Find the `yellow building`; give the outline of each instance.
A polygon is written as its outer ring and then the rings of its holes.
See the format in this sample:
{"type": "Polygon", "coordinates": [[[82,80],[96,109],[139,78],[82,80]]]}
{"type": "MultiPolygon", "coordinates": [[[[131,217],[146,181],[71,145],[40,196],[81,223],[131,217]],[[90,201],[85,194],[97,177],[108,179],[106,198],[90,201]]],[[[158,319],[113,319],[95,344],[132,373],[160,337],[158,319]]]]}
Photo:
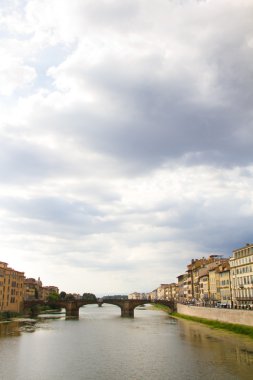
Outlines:
{"type": "Polygon", "coordinates": [[[20,272],[8,267],[8,263],[0,262],[0,312],[8,311],[13,312],[20,312],[22,309],[23,298],[24,292],[24,272],[20,272]]]}
{"type": "Polygon", "coordinates": [[[244,247],[234,250],[231,258],[230,259],[230,272],[231,282],[232,298],[232,302],[234,307],[243,308],[253,308],[253,244],[247,244],[244,247]]]}
{"type": "Polygon", "coordinates": [[[177,298],[178,302],[183,303],[187,303],[188,297],[187,298],[188,292],[188,275],[189,274],[185,273],[178,276],[177,275],[178,281],[178,296],[177,298]]]}
{"type": "Polygon", "coordinates": [[[228,262],[229,259],[223,258],[219,255],[211,255],[207,258],[203,258],[194,260],[187,266],[188,280],[188,301],[192,302],[197,304],[201,302],[200,277],[204,268],[208,270],[209,273],[210,299],[217,302],[217,295],[219,298],[219,275],[215,273],[215,269],[221,264],[228,262]]]}
{"type": "Polygon", "coordinates": [[[232,304],[231,284],[230,279],[230,267],[228,263],[227,266],[223,267],[219,274],[220,292],[220,298],[221,306],[231,308],[232,304]]]}
{"type": "Polygon", "coordinates": [[[209,271],[209,284],[210,300],[210,304],[214,306],[221,302],[220,285],[220,277],[219,273],[218,266],[209,271]]]}

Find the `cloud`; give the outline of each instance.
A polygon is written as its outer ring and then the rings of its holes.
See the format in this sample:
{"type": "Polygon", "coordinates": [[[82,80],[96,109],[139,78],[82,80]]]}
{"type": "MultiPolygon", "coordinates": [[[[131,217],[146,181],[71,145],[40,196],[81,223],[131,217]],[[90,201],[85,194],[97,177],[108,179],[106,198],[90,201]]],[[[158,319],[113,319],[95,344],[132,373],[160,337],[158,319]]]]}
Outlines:
{"type": "Polygon", "coordinates": [[[0,15],[1,50],[3,57],[0,73],[0,182],[0,234],[2,259],[15,267],[14,254],[18,265],[58,285],[69,292],[92,286],[101,293],[107,285],[109,291],[151,290],[161,282],[175,281],[176,276],[183,271],[191,258],[214,253],[230,254],[232,249],[250,242],[253,204],[252,183],[252,67],[253,30],[251,17],[252,1],[170,1],[160,0],[155,3],[129,0],[120,3],[116,0],[63,2],[58,0],[4,2],[0,15]]]}

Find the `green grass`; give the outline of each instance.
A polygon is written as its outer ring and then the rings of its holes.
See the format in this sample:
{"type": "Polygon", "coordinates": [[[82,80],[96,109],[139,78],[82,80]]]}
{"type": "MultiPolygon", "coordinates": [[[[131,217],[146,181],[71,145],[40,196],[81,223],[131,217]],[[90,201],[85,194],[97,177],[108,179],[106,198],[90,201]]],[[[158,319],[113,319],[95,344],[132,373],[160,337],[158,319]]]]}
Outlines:
{"type": "Polygon", "coordinates": [[[160,304],[151,304],[151,308],[154,310],[159,310],[169,313],[171,313],[171,309],[168,306],[160,304]]]}
{"type": "Polygon", "coordinates": [[[217,329],[221,329],[236,333],[237,334],[241,334],[246,335],[253,339],[253,327],[244,325],[221,322],[216,320],[212,320],[198,317],[185,315],[174,312],[170,315],[173,317],[179,318],[187,320],[201,323],[213,328],[217,329]]]}

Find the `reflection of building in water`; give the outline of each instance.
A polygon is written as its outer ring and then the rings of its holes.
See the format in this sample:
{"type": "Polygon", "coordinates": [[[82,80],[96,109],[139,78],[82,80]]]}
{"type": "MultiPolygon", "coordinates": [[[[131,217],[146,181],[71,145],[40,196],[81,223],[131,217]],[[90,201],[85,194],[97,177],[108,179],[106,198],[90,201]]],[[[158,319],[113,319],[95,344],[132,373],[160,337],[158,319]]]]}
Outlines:
{"type": "Polygon", "coordinates": [[[205,360],[207,367],[209,363],[218,363],[222,362],[222,364],[227,366],[227,373],[230,374],[232,379],[238,378],[239,379],[247,379],[252,377],[247,377],[249,372],[249,365],[252,366],[253,362],[253,342],[247,337],[240,335],[230,333],[225,331],[213,329],[195,322],[193,322],[178,320],[178,322],[181,334],[180,333],[181,338],[196,350],[200,350],[202,359],[205,360]],[[233,377],[232,374],[238,374],[238,377],[233,377]],[[246,375],[244,376],[244,370],[246,375]]]}
{"type": "Polygon", "coordinates": [[[0,323],[0,339],[1,337],[10,336],[18,336],[21,334],[20,331],[20,324],[17,322],[13,322],[9,323],[0,323]]]}
{"type": "Polygon", "coordinates": [[[6,311],[15,312],[20,312],[22,307],[24,287],[24,272],[20,272],[8,267],[8,263],[0,262],[0,312],[6,311]]]}
{"type": "Polygon", "coordinates": [[[253,363],[253,349],[251,348],[252,349],[245,347],[238,347],[237,345],[236,350],[236,357],[238,362],[241,363],[245,363],[248,365],[252,365],[253,363]]]}
{"type": "Polygon", "coordinates": [[[243,247],[233,251],[233,256],[230,258],[231,276],[232,300],[235,307],[253,307],[253,244],[247,244],[243,247]]]}

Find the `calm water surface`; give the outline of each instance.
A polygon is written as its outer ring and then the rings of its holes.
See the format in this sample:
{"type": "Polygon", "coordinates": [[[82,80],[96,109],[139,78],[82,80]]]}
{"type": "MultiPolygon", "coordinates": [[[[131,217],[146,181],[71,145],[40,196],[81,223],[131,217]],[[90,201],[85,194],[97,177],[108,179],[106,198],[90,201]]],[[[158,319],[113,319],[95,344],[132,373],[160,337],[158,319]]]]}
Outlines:
{"type": "Polygon", "coordinates": [[[184,380],[213,379],[217,380],[238,379],[253,380],[253,341],[244,337],[225,332],[213,330],[193,322],[170,319],[164,312],[148,310],[135,310],[135,319],[124,319],[120,317],[120,311],[118,307],[104,304],[101,309],[94,305],[90,305],[80,309],[80,320],[50,319],[42,319],[37,322],[35,331],[31,328],[27,331],[17,323],[10,323],[0,324],[0,380],[40,380],[67,379],[76,380],[80,379],[89,380],[131,380],[160,380],[173,379],[184,380]]]}

